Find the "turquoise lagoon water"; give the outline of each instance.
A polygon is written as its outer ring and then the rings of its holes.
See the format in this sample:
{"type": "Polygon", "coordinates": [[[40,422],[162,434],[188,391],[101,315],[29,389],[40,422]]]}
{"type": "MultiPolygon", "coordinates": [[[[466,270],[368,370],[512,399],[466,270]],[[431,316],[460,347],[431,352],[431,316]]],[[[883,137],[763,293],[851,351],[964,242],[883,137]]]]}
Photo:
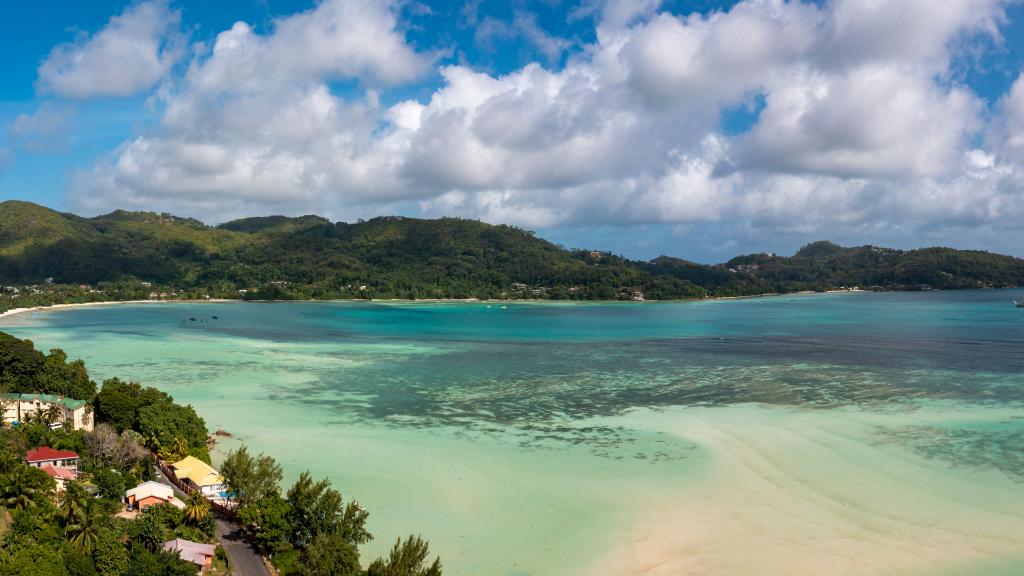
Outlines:
{"type": "Polygon", "coordinates": [[[448,574],[517,576],[637,574],[1024,574],[1024,312],[1010,305],[1024,290],[794,296],[725,301],[634,304],[414,303],[139,304],[52,311],[4,319],[2,329],[85,359],[97,380],[116,375],[159,387],[197,408],[211,429],[223,428],[237,437],[220,445],[215,460],[243,442],[280,459],[289,482],[305,468],[324,476],[371,511],[372,555],[384,552],[399,535],[420,532],[441,556],[448,574]]]}

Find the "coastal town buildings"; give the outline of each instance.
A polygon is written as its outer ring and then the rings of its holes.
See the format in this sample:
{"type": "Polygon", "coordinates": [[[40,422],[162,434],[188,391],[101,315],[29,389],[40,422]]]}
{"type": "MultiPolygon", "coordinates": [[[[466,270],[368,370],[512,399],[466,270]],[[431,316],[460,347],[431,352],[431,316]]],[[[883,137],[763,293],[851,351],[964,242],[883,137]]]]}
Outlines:
{"type": "Polygon", "coordinates": [[[0,397],[0,408],[2,412],[3,422],[10,424],[25,422],[34,418],[42,418],[49,421],[51,426],[59,427],[67,423],[75,430],[92,431],[94,424],[91,408],[86,400],[80,400],[45,394],[11,393],[2,393],[0,397]]]}

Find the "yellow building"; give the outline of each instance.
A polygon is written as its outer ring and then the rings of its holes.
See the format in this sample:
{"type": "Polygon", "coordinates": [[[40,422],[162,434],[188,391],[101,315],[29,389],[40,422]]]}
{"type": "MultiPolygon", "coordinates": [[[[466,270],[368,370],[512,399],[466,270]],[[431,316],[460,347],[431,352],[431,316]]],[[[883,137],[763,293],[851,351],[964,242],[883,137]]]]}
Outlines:
{"type": "Polygon", "coordinates": [[[53,407],[57,407],[56,416],[50,424],[54,427],[58,427],[68,422],[74,430],[92,431],[94,425],[94,421],[91,409],[86,400],[79,400],[44,394],[15,394],[5,393],[0,395],[0,406],[4,423],[21,423],[32,417],[49,414],[53,407]]]}
{"type": "Polygon", "coordinates": [[[177,478],[186,484],[198,490],[206,497],[216,499],[222,499],[226,497],[227,486],[222,476],[208,464],[192,456],[188,456],[182,460],[171,465],[177,478]]]}

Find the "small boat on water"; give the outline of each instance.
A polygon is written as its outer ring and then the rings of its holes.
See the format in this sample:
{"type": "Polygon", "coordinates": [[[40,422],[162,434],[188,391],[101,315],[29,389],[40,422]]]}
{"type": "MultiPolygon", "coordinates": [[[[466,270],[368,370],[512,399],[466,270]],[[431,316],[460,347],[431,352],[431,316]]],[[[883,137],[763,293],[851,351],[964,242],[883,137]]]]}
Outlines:
{"type": "Polygon", "coordinates": [[[1016,300],[1013,301],[1013,302],[1016,307],[1019,308],[1024,308],[1024,302],[1019,302],[1016,300]]]}

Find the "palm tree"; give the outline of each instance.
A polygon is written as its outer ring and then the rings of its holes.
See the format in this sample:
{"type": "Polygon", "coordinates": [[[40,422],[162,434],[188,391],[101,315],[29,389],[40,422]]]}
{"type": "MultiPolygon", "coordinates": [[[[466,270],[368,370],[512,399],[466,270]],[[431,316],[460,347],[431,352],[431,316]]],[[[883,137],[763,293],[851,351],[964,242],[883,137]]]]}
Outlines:
{"type": "Polygon", "coordinates": [[[64,519],[66,523],[70,524],[84,506],[83,502],[89,498],[79,483],[74,481],[67,481],[65,485],[64,491],[59,502],[58,509],[60,516],[64,519]]]}
{"type": "Polygon", "coordinates": [[[188,444],[185,439],[179,436],[175,438],[172,444],[172,449],[176,456],[179,456],[179,458],[185,458],[188,454],[188,444]]]}
{"type": "Polygon", "coordinates": [[[181,437],[175,437],[169,446],[165,446],[158,449],[158,454],[161,459],[167,461],[178,461],[184,458],[188,455],[188,444],[186,440],[181,437]]]}
{"type": "Polygon", "coordinates": [[[19,466],[5,476],[0,491],[3,497],[3,503],[6,507],[21,510],[28,508],[33,508],[37,506],[35,498],[45,491],[43,484],[28,466],[19,466]]]}
{"type": "Polygon", "coordinates": [[[47,410],[40,415],[43,422],[45,424],[49,427],[55,423],[63,421],[63,412],[58,404],[51,404],[47,410]]]}
{"type": "Polygon", "coordinates": [[[33,412],[25,412],[22,416],[21,423],[25,425],[30,425],[37,422],[41,422],[41,413],[37,411],[33,412]]]}
{"type": "Polygon", "coordinates": [[[196,492],[187,497],[184,512],[186,520],[196,525],[202,522],[209,516],[211,507],[210,503],[200,492],[196,492]]]}
{"type": "Polygon", "coordinates": [[[78,552],[90,556],[94,550],[100,528],[106,516],[95,498],[87,498],[76,511],[73,517],[73,522],[68,524],[65,529],[65,533],[69,540],[70,545],[78,552]]]}
{"type": "Polygon", "coordinates": [[[16,467],[22,463],[20,458],[10,453],[0,453],[0,473],[5,474],[13,471],[16,467]]]}
{"type": "Polygon", "coordinates": [[[147,437],[145,442],[145,446],[155,453],[159,453],[161,450],[161,443],[159,438],[155,432],[153,432],[147,437]]]}

